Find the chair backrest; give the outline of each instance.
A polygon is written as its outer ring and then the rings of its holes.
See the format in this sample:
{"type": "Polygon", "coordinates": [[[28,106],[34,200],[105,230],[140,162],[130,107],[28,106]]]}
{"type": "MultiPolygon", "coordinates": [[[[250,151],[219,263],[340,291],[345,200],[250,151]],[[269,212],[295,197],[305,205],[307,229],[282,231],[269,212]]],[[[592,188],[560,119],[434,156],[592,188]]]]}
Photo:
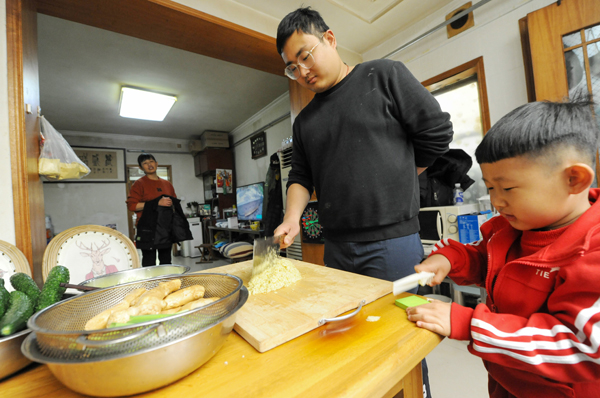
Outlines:
{"type": "Polygon", "coordinates": [[[134,244],[127,236],[111,228],[95,225],[84,225],[65,230],[54,237],[48,245],[44,253],[42,274],[44,282],[51,269],[59,264],[68,268],[70,272],[70,284],[76,284],[104,273],[109,273],[127,270],[140,267],[139,257],[134,244]]]}
{"type": "Polygon", "coordinates": [[[208,229],[209,226],[213,226],[216,224],[216,220],[211,217],[207,217],[202,220],[203,228],[203,243],[211,243],[210,234],[213,233],[215,232],[208,229]]]}
{"type": "Polygon", "coordinates": [[[14,274],[20,272],[24,273],[30,276],[32,276],[31,270],[27,259],[25,256],[17,247],[10,243],[0,240],[0,279],[3,279],[5,288],[9,291],[13,291],[14,289],[10,282],[10,277],[14,274]]]}

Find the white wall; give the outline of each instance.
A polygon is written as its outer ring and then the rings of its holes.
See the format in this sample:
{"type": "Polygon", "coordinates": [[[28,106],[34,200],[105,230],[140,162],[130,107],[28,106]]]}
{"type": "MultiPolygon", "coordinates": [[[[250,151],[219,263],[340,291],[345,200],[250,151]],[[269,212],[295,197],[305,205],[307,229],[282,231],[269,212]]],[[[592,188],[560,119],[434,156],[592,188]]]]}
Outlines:
{"type": "MultiPolygon", "coordinates": [[[[252,159],[251,152],[250,140],[247,140],[234,147],[235,175],[236,186],[241,186],[257,182],[264,182],[270,162],[270,157],[280,149],[282,145],[282,141],[292,135],[291,122],[290,117],[287,117],[278,123],[266,130],[267,148],[267,155],[257,159],[252,159]]],[[[234,144],[282,116],[290,114],[290,106],[289,93],[285,93],[255,115],[233,130],[230,134],[231,139],[234,144]]]]}
{"type": "MultiPolygon", "coordinates": [[[[518,21],[529,13],[555,2],[551,0],[494,0],[474,11],[475,27],[449,39],[444,28],[390,58],[404,62],[419,81],[423,81],[483,55],[490,113],[492,124],[513,109],[527,102],[524,67],[518,21]]],[[[381,58],[435,26],[445,19],[445,15],[464,4],[464,0],[457,0],[427,19],[420,27],[418,32],[410,32],[397,35],[381,45],[363,54],[365,60],[381,58]]]]}
{"type": "MultiPolygon", "coordinates": [[[[126,197],[126,183],[44,183],[45,213],[50,216],[56,233],[75,226],[87,224],[103,225],[116,223],[119,231],[128,236],[127,212],[125,203],[126,197]]],[[[126,152],[126,163],[132,165],[137,165],[137,158],[142,150],[153,154],[160,165],[170,165],[176,194],[183,201],[182,206],[186,212],[186,201],[203,202],[202,180],[195,176],[193,157],[188,151],[188,140],[163,139],[83,132],[62,131],[63,136],[73,146],[87,146],[125,148],[132,152],[126,152]],[[178,153],[161,153],[161,151],[169,151],[178,153]]]]}

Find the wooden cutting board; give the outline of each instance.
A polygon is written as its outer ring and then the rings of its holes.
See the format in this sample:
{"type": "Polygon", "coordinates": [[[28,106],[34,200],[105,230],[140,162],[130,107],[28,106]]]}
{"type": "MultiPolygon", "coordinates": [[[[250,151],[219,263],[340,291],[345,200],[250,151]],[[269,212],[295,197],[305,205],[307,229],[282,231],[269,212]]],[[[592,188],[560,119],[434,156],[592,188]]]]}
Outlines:
{"type": "MultiPolygon", "coordinates": [[[[234,329],[249,343],[260,352],[264,352],[293,339],[318,327],[318,321],[324,318],[332,318],[357,307],[362,300],[369,303],[392,292],[391,282],[290,259],[302,275],[302,279],[289,287],[265,294],[251,295],[246,303],[236,314],[236,323],[234,329]]],[[[252,260],[209,269],[201,272],[226,273],[240,277],[246,287],[250,279],[252,268],[252,260]]]]}

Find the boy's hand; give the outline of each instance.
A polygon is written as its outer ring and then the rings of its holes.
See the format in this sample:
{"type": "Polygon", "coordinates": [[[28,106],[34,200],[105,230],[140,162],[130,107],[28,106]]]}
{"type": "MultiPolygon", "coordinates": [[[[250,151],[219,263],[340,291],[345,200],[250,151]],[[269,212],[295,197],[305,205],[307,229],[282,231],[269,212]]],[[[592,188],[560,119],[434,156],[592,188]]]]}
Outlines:
{"type": "Polygon", "coordinates": [[[414,267],[416,272],[431,272],[435,273],[430,286],[435,286],[441,284],[451,269],[451,263],[445,256],[441,255],[432,255],[418,265],[414,267]]]}
{"type": "Polygon", "coordinates": [[[451,308],[451,303],[446,303],[438,300],[434,300],[429,304],[425,304],[414,307],[410,307],[406,309],[406,312],[410,321],[415,322],[418,327],[423,328],[447,337],[451,332],[451,322],[450,318],[451,308]]]}

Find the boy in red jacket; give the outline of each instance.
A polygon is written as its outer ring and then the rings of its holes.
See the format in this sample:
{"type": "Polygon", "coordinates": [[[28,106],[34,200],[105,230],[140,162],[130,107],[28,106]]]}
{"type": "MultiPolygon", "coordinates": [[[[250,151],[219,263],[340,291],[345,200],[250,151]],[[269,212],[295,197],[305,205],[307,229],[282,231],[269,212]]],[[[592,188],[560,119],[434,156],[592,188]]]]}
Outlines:
{"type": "Polygon", "coordinates": [[[451,338],[470,341],[469,352],[482,358],[489,375],[489,394],[493,398],[526,397],[569,397],[585,398],[600,397],[600,216],[599,189],[590,189],[594,179],[594,166],[600,133],[592,114],[590,101],[567,103],[536,102],[519,107],[501,119],[486,135],[476,150],[476,158],[481,167],[484,181],[489,190],[492,204],[500,214],[481,226],[482,240],[465,245],[448,239],[436,243],[433,253],[414,270],[435,272],[432,285],[440,284],[447,275],[455,282],[462,285],[477,284],[486,288],[488,295],[486,303],[477,305],[474,310],[460,305],[437,302],[407,309],[408,318],[419,326],[451,338]]]}

